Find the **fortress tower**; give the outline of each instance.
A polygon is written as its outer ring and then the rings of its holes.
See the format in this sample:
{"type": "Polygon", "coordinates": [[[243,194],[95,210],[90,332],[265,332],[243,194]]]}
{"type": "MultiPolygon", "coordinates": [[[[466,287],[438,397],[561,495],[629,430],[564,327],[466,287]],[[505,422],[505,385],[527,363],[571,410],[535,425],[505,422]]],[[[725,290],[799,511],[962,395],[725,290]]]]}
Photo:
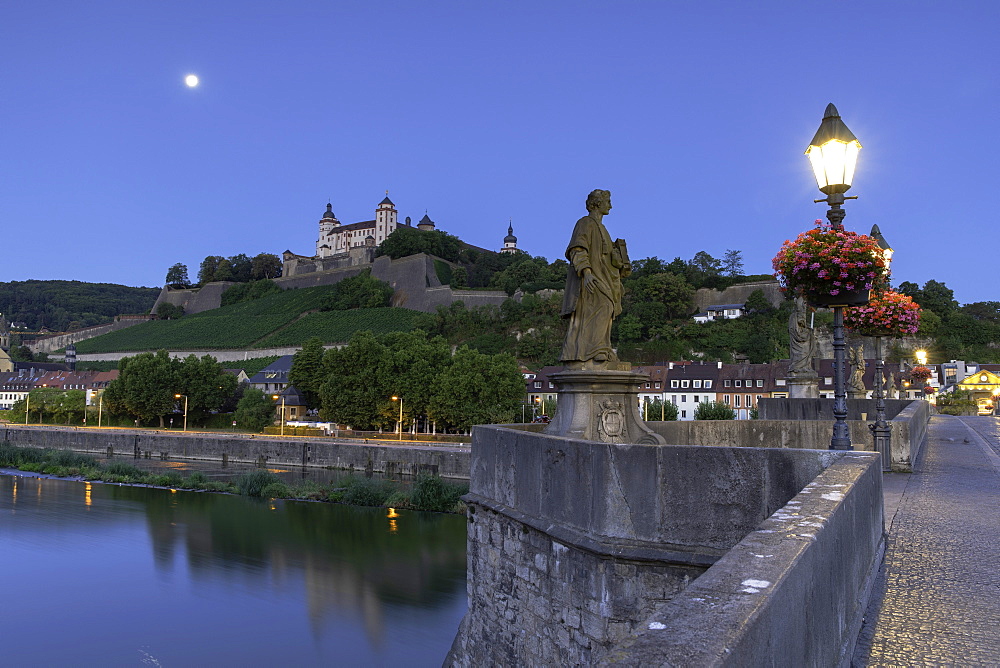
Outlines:
{"type": "Polygon", "coordinates": [[[378,206],[376,210],[374,237],[376,246],[380,243],[397,228],[397,211],[394,206],[393,202],[389,199],[387,190],[386,196],[378,206]]]}

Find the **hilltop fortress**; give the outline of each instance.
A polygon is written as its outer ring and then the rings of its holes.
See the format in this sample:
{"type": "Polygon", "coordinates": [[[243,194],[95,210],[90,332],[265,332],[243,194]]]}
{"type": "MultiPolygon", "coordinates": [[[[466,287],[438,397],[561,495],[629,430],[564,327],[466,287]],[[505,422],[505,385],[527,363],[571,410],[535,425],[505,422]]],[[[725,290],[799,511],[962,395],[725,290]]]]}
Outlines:
{"type": "MultiPolygon", "coordinates": [[[[371,276],[390,284],[395,291],[392,305],[432,313],[440,305],[448,306],[455,301],[463,301],[468,307],[487,304],[499,305],[509,297],[502,291],[467,290],[455,289],[440,282],[434,263],[441,260],[422,253],[394,260],[386,256],[375,258],[376,247],[399,227],[412,227],[410,216],[400,225],[394,203],[387,196],[377,205],[374,220],[342,224],[334,213],[330,202],[319,221],[319,230],[315,254],[311,256],[299,255],[287,250],[283,253],[282,277],[273,280],[283,289],[333,284],[371,268],[371,276]]],[[[170,303],[184,308],[185,313],[195,313],[220,307],[222,293],[236,283],[228,282],[214,282],[195,289],[175,289],[165,286],[153,307],[154,314],[161,303],[170,303]]],[[[510,224],[500,251],[492,251],[467,244],[463,245],[481,252],[517,253],[517,239],[510,224]]],[[[426,213],[415,227],[423,231],[435,231],[436,225],[426,213]]]]}

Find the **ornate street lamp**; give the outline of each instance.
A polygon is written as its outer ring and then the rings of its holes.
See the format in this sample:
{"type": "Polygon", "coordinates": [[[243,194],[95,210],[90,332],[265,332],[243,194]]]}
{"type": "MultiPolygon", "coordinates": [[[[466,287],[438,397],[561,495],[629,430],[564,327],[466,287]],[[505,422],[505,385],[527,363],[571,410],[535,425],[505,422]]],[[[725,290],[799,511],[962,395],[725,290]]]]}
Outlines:
{"type": "Polygon", "coordinates": [[[844,195],[852,186],[858,156],[861,146],[858,140],[843,122],[835,106],[831,102],[827,107],[821,124],[805,153],[809,157],[819,190],[828,196],[815,202],[827,202],[830,206],[827,217],[834,229],[843,229],[842,221],[846,213],[840,208],[846,199],[857,199],[857,197],[844,195]]]}
{"type": "MultiPolygon", "coordinates": [[[[834,230],[843,230],[842,221],[846,214],[841,207],[846,199],[856,199],[856,195],[848,198],[844,195],[852,186],[858,154],[862,146],[843,122],[835,106],[830,102],[820,126],[805,152],[810,160],[819,190],[828,197],[814,201],[830,204],[827,216],[834,230]]],[[[847,414],[845,368],[845,347],[843,313],[843,305],[833,304],[834,318],[834,376],[835,380],[834,427],[830,448],[836,450],[853,450],[846,418],[847,414]]]]}

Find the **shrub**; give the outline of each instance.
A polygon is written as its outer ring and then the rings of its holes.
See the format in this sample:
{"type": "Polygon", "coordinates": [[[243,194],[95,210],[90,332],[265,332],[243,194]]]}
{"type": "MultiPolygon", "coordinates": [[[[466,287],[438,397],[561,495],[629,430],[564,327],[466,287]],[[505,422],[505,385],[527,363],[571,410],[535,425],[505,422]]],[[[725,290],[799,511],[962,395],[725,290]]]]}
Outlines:
{"type": "Polygon", "coordinates": [[[719,402],[700,402],[696,408],[694,416],[695,420],[728,420],[735,419],[735,412],[727,404],[719,402]]]}
{"type": "Polygon", "coordinates": [[[392,485],[385,480],[351,477],[345,480],[345,489],[340,501],[347,504],[365,506],[383,506],[395,491],[392,485]]]}
{"type": "Polygon", "coordinates": [[[269,498],[287,498],[292,496],[291,492],[288,486],[282,482],[278,481],[270,484],[262,489],[261,496],[269,498]]]}
{"type": "Polygon", "coordinates": [[[239,494],[254,497],[260,497],[265,495],[264,491],[269,486],[282,481],[274,474],[265,470],[258,470],[250,472],[243,473],[236,477],[234,484],[239,494]]]}
{"type": "Polygon", "coordinates": [[[442,512],[450,511],[459,501],[461,496],[468,492],[468,486],[448,483],[438,476],[430,475],[419,475],[415,481],[410,498],[412,507],[419,510],[442,512]]]}
{"type": "Polygon", "coordinates": [[[144,471],[129,463],[119,461],[115,461],[108,464],[104,469],[105,473],[122,478],[141,478],[147,475],[144,471]]]}

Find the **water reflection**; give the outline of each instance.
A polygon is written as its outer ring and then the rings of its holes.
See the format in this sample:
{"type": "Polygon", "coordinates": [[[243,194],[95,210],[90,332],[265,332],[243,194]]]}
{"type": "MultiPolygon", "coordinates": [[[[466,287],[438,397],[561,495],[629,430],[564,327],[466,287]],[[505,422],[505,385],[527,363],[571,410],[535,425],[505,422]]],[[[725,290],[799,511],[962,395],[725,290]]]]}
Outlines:
{"type": "MultiPolygon", "coordinates": [[[[107,636],[106,628],[118,629],[132,621],[122,610],[135,604],[136,588],[143,591],[141,615],[159,619],[161,624],[143,625],[137,637],[152,638],[143,649],[164,663],[205,664],[212,655],[224,664],[303,663],[440,665],[464,611],[465,557],[465,519],[458,516],[275,500],[252,500],[235,496],[0,476],[0,509],[8,509],[0,526],[0,567],[33,583],[22,595],[86,598],[89,614],[75,623],[91,630],[80,638],[107,636]],[[243,660],[234,655],[233,639],[225,633],[205,635],[205,625],[219,630],[238,629],[243,660]],[[93,567],[103,574],[92,589],[87,564],[102,554],[93,567]],[[33,486],[38,494],[25,496],[33,486]]],[[[10,637],[35,637],[35,653],[23,655],[35,664],[62,660],[48,644],[37,656],[43,619],[19,619],[24,628],[10,637]]],[[[101,644],[94,648],[95,665],[113,659],[101,644]]],[[[79,648],[70,655],[75,666],[86,652],[79,648]]]]}

